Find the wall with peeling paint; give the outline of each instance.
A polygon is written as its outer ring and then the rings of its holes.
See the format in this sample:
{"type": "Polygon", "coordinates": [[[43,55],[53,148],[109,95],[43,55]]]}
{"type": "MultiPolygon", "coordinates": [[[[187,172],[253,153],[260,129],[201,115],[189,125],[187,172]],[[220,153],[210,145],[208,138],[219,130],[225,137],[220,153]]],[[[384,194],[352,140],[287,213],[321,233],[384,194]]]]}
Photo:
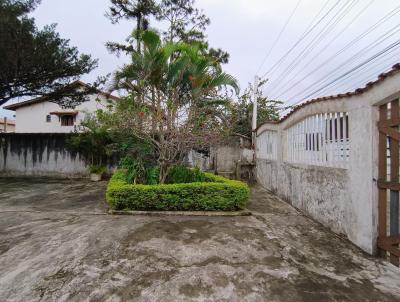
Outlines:
{"type": "Polygon", "coordinates": [[[0,134],[0,170],[1,176],[34,176],[71,177],[79,177],[86,176],[88,172],[87,166],[83,158],[77,153],[69,151],[66,147],[66,139],[69,134],[26,134],[14,133],[12,134],[0,134]]]}
{"type": "Polygon", "coordinates": [[[221,144],[210,148],[210,169],[218,172],[219,173],[230,173],[235,174],[236,166],[238,162],[246,163],[253,162],[253,151],[251,147],[251,140],[246,137],[238,135],[234,135],[228,140],[221,144]]]}
{"type": "Polygon", "coordinates": [[[347,234],[349,224],[347,224],[346,207],[351,201],[349,194],[349,175],[345,169],[310,166],[299,164],[290,164],[284,163],[280,166],[276,161],[257,159],[257,174],[259,182],[266,187],[297,208],[313,217],[336,233],[341,234],[347,234]]]}
{"type": "MultiPolygon", "coordinates": [[[[400,98],[400,73],[396,73],[377,82],[361,93],[351,94],[347,96],[335,97],[316,100],[305,104],[279,122],[266,123],[257,128],[256,154],[257,162],[256,173],[258,182],[266,188],[274,192],[305,213],[337,233],[342,234],[365,251],[373,255],[376,251],[378,232],[378,189],[377,185],[378,173],[378,106],[400,98]],[[329,157],[325,156],[316,161],[308,154],[299,158],[288,156],[290,152],[309,152],[311,149],[298,144],[293,149],[293,142],[289,140],[288,132],[309,117],[317,116],[326,118],[333,115],[337,117],[337,113],[347,113],[349,118],[349,126],[348,159],[345,165],[338,165],[338,162],[329,162],[329,157]]],[[[312,135],[324,136],[325,130],[315,130],[312,135]]],[[[330,143],[325,137],[322,141],[325,146],[330,143]]],[[[304,129],[300,127],[299,135],[305,135],[304,129]]]]}

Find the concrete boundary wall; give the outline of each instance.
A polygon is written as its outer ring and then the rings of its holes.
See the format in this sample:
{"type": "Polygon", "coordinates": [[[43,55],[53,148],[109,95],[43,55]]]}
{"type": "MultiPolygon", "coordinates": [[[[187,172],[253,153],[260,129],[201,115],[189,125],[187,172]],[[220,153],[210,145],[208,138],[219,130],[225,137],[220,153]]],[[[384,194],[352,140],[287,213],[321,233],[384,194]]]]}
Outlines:
{"type": "Polygon", "coordinates": [[[0,177],[15,176],[38,176],[63,178],[88,177],[88,166],[80,154],[72,152],[66,147],[66,142],[70,134],[40,133],[31,133],[27,134],[19,133],[2,133],[0,136],[0,177]]]}
{"type": "Polygon", "coordinates": [[[283,199],[287,201],[297,208],[305,212],[323,224],[330,227],[330,229],[339,234],[345,234],[349,231],[345,223],[346,207],[351,201],[348,195],[349,185],[349,177],[346,169],[334,168],[330,168],[307,165],[283,163],[280,166],[277,161],[257,160],[257,173],[258,179],[263,181],[262,184],[273,192],[278,194],[283,199]]]}
{"type": "MultiPolygon", "coordinates": [[[[355,93],[345,96],[326,98],[312,101],[302,106],[279,122],[262,124],[257,130],[256,173],[258,182],[263,186],[286,200],[294,206],[339,234],[344,234],[351,241],[370,254],[374,254],[376,250],[378,215],[378,190],[376,182],[378,178],[378,106],[400,97],[400,72],[394,72],[370,85],[360,93],[355,93]],[[303,162],[296,162],[296,157],[288,156],[288,152],[293,152],[288,145],[288,131],[309,117],[333,114],[339,112],[347,112],[349,117],[348,130],[348,161],[346,165],[342,166],[303,162]],[[274,136],[274,142],[277,153],[276,160],[266,158],[267,151],[263,149],[269,144],[265,141],[274,136]]],[[[310,148],[301,147],[305,150],[310,148]]]]}

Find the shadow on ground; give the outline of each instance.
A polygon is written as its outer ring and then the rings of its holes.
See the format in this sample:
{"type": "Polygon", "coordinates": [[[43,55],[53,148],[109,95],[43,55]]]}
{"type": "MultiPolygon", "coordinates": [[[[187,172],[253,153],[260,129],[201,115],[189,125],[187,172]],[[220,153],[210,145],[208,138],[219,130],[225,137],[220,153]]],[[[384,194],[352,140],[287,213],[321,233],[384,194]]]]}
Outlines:
{"type": "Polygon", "coordinates": [[[252,301],[400,301],[400,270],[375,258],[366,255],[344,240],[340,239],[274,196],[259,187],[253,188],[250,208],[255,214],[250,217],[154,217],[102,215],[106,209],[104,198],[105,183],[93,183],[78,181],[10,180],[0,179],[0,301],[252,301]]]}

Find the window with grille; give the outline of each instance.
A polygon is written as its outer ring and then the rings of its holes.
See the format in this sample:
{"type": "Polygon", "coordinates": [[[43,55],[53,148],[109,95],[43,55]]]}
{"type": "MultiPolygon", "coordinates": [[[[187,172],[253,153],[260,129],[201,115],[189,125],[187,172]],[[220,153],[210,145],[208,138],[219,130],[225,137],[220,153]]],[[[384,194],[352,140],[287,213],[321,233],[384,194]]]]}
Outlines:
{"type": "Polygon", "coordinates": [[[257,157],[261,159],[276,160],[277,158],[277,140],[278,136],[276,131],[272,131],[268,130],[262,133],[258,136],[256,141],[257,151],[257,157]]]}
{"type": "Polygon", "coordinates": [[[287,146],[286,161],[294,163],[301,163],[323,165],[337,167],[346,167],[350,156],[349,116],[348,112],[336,112],[334,113],[328,113],[312,115],[297,123],[286,130],[287,146]]]}

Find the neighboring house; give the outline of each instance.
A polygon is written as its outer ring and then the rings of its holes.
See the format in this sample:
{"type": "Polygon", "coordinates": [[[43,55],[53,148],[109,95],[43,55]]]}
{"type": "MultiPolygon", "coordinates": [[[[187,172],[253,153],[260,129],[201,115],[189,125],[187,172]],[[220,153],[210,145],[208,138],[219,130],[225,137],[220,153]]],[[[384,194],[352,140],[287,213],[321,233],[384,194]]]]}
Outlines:
{"type": "Polygon", "coordinates": [[[5,117],[4,118],[0,118],[0,133],[6,133],[15,132],[15,129],[16,125],[14,120],[11,120],[5,117]]]}
{"type": "MultiPolygon", "coordinates": [[[[4,109],[15,111],[16,119],[16,124],[15,133],[67,133],[79,130],[79,126],[87,114],[93,113],[99,109],[107,109],[110,101],[114,101],[119,100],[119,98],[104,92],[98,91],[96,93],[89,95],[89,100],[80,104],[73,109],[65,109],[55,103],[50,101],[48,97],[41,97],[5,106],[4,109]]],[[[88,85],[82,82],[78,81],[70,85],[76,89],[83,88],[88,85]]]]}

